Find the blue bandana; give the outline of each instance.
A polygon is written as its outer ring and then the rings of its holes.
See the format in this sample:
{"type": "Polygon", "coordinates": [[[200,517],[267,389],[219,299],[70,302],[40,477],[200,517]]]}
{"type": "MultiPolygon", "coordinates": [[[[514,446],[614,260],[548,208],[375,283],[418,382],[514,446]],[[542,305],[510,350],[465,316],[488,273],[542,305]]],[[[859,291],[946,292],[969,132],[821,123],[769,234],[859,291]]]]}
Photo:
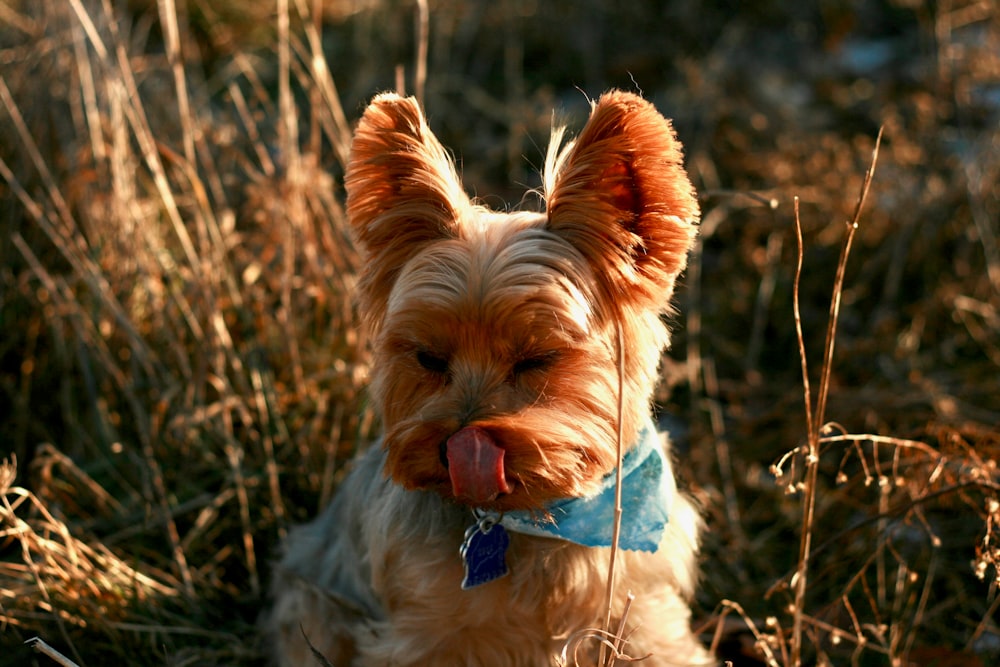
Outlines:
{"type": "MultiPolygon", "coordinates": [[[[663,451],[655,426],[650,421],[640,434],[638,444],[624,455],[622,465],[622,513],[619,540],[619,546],[624,549],[653,552],[657,550],[668,519],[670,505],[676,492],[676,484],[663,451]]],[[[556,501],[546,509],[553,519],[539,519],[529,511],[515,511],[504,513],[499,524],[513,532],[537,536],[558,538],[588,547],[608,547],[612,546],[615,502],[616,473],[613,471],[602,479],[601,487],[593,496],[556,501]]]]}

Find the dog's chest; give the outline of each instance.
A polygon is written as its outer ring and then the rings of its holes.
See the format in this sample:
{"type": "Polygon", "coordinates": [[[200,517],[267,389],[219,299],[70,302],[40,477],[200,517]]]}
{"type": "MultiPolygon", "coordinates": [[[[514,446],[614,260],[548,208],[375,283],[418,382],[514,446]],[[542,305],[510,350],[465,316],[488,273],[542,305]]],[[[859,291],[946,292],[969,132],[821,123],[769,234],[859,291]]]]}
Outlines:
{"type": "Polygon", "coordinates": [[[374,571],[376,594],[383,601],[388,621],[398,633],[402,627],[414,632],[418,626],[432,636],[440,634],[449,643],[469,644],[461,651],[500,650],[527,655],[550,656],[557,652],[572,632],[600,624],[607,564],[607,550],[586,548],[556,540],[511,533],[506,553],[507,575],[484,584],[462,590],[462,582],[466,574],[459,551],[462,543],[462,532],[455,531],[432,541],[420,540],[407,545],[396,544],[374,571]]]}

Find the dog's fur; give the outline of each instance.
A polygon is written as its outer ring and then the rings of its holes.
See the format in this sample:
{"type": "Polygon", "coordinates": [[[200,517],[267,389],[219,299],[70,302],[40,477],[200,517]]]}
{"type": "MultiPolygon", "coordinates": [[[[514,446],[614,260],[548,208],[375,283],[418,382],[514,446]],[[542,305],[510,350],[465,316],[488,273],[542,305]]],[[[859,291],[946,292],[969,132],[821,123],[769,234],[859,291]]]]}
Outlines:
{"type": "MultiPolygon", "coordinates": [[[[561,664],[559,655],[574,633],[603,627],[610,549],[510,532],[509,576],[463,591],[459,547],[474,518],[469,506],[494,512],[531,509],[543,518],[551,501],[590,495],[616,467],[619,430],[626,447],[636,441],[649,416],[660,356],[669,339],[662,319],[696,231],[698,206],[682,164],[681,148],[668,121],[637,95],[614,91],[601,96],[579,138],[560,151],[551,147],[544,175],[545,212],[495,212],[469,200],[449,158],[413,100],[386,93],[373,100],[357,128],[346,178],[348,216],[364,260],[358,302],[373,346],[371,394],[385,428],[381,443],[361,455],[330,505],[317,520],[292,532],[274,577],[275,606],[267,621],[280,665],[308,665],[314,648],[334,665],[540,666],[561,664]],[[503,450],[501,463],[508,487],[472,503],[456,492],[443,449],[451,436],[472,426],[503,450]]],[[[616,616],[629,589],[637,596],[628,615],[627,655],[649,656],[646,665],[703,665],[712,662],[690,630],[687,601],[694,590],[700,518],[688,497],[676,493],[658,551],[619,551],[616,616]]],[[[597,643],[579,644],[579,664],[594,664],[597,643]]]]}

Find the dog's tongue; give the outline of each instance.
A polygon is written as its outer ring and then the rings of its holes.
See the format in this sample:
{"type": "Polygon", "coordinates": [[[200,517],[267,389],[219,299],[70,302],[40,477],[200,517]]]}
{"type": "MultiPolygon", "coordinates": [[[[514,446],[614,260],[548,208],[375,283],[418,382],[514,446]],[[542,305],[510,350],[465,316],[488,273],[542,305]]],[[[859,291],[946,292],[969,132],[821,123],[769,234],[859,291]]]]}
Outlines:
{"type": "Polygon", "coordinates": [[[454,494],[458,499],[473,505],[480,505],[492,501],[502,493],[509,493],[511,489],[506,480],[503,463],[504,450],[496,444],[484,430],[474,427],[469,427],[461,430],[450,437],[446,444],[449,473],[454,494]]]}

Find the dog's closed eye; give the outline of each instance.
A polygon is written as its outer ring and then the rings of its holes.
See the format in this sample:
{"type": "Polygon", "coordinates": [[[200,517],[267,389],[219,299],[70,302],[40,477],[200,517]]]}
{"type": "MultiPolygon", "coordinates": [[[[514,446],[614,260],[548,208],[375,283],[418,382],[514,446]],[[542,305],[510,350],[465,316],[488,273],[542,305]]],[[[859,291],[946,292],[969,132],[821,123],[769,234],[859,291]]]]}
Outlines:
{"type": "Polygon", "coordinates": [[[426,351],[417,351],[416,358],[419,364],[426,370],[436,374],[446,374],[449,369],[449,364],[448,359],[426,351]]]}
{"type": "Polygon", "coordinates": [[[555,358],[555,354],[545,354],[541,355],[529,357],[521,359],[514,364],[512,368],[512,374],[515,376],[535,370],[544,370],[554,362],[555,358]]]}

